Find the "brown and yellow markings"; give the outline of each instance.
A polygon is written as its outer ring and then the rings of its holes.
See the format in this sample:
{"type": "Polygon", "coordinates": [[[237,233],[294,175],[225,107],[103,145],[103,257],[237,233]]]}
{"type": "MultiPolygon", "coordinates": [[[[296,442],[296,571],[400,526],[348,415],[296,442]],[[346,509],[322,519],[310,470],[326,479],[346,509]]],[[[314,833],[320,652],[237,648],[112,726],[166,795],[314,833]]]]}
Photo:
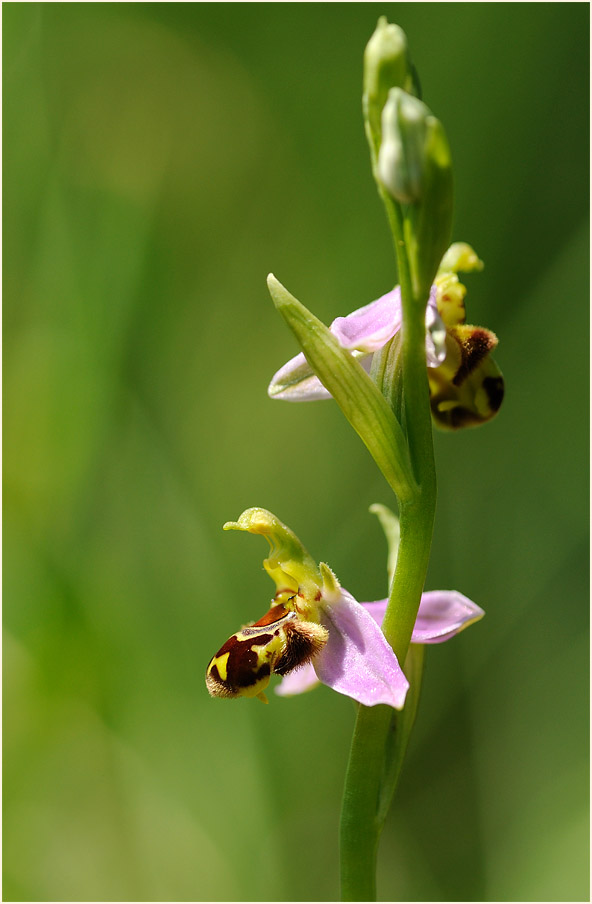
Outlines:
{"type": "Polygon", "coordinates": [[[439,427],[454,429],[479,425],[491,419],[500,408],[504,394],[504,383],[502,375],[490,352],[497,346],[497,338],[494,333],[484,328],[463,324],[449,329],[446,341],[447,354],[444,363],[436,368],[428,368],[428,378],[432,414],[439,427]]]}
{"type": "Polygon", "coordinates": [[[466,287],[459,280],[457,275],[451,272],[447,272],[438,276],[435,281],[437,288],[437,303],[438,311],[447,328],[464,322],[466,314],[465,309],[464,300],[466,293],[466,287]]]}
{"type": "Polygon", "coordinates": [[[283,618],[289,611],[283,603],[274,603],[268,612],[260,619],[254,623],[253,627],[264,626],[275,623],[283,618]]]}
{"type": "MultiPolygon", "coordinates": [[[[454,271],[443,271],[434,279],[437,289],[436,300],[439,313],[447,329],[445,361],[436,368],[428,368],[428,377],[432,415],[437,425],[448,430],[480,425],[494,417],[501,405],[504,395],[504,382],[502,374],[491,355],[498,342],[496,335],[488,329],[464,323],[466,315],[464,300],[467,291],[454,271]]],[[[468,270],[481,269],[482,265],[470,248],[472,256],[465,258],[462,266],[468,270]]]]}
{"type": "Polygon", "coordinates": [[[302,620],[296,612],[287,608],[283,602],[274,602],[268,612],[254,624],[246,626],[230,637],[211,660],[206,671],[206,685],[211,696],[230,698],[241,696],[256,697],[267,703],[264,692],[272,673],[284,675],[309,661],[326,642],[328,634],[325,628],[320,625],[302,620]]]}

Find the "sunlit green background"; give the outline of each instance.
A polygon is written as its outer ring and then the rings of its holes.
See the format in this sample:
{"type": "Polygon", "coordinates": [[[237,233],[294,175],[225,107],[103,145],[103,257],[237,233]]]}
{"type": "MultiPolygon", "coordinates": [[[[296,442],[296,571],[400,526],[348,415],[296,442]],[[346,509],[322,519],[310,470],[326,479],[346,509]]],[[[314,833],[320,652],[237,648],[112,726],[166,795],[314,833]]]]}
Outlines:
{"type": "Polygon", "coordinates": [[[267,399],[266,382],[297,347],[265,293],[270,269],[327,322],[390,289],[395,277],[389,234],[371,177],[360,109],[362,52],[381,13],[407,30],[426,101],[446,125],[456,166],[455,238],[470,241],[487,263],[484,273],[467,277],[469,320],[496,330],[508,395],[498,418],[484,429],[435,437],[440,489],[429,588],[459,588],[488,611],[481,625],[429,652],[422,705],[398,795],[383,837],[378,873],[382,900],[588,900],[588,154],[588,4],[24,4],[4,3],[4,730],[4,900],[335,900],[338,895],[338,813],[354,713],[351,701],[324,688],[298,699],[224,702],[208,698],[203,679],[206,662],[231,632],[264,613],[273,588],[261,568],[264,541],[219,529],[249,505],[264,505],[285,520],[360,600],[385,594],[385,544],[369,504],[393,501],[369,455],[331,402],[291,407],[267,399]]]}

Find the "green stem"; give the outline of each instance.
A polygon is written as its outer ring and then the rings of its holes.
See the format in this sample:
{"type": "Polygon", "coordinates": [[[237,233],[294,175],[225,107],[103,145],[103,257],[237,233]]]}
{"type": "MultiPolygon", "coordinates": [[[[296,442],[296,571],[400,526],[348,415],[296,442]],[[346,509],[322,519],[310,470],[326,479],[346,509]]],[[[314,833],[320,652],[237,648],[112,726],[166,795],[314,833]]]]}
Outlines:
{"type": "Polygon", "coordinates": [[[410,684],[404,709],[400,711],[393,711],[387,743],[384,774],[381,787],[377,818],[381,830],[389,810],[401,771],[412,729],[415,722],[421,689],[425,658],[426,647],[422,644],[411,644],[405,662],[405,672],[408,677],[410,684]]]}
{"type": "MultiPolygon", "coordinates": [[[[425,300],[414,296],[404,238],[402,211],[382,192],[394,237],[402,297],[403,317],[399,373],[402,377],[401,411],[417,486],[411,500],[398,500],[401,532],[397,565],[382,630],[401,664],[405,661],[425,581],[430,553],[436,498],[436,482],[425,352],[425,300]]],[[[408,730],[400,732],[391,748],[390,760],[395,766],[389,770],[386,758],[393,713],[391,708],[381,705],[370,708],[360,706],[353,735],[343,800],[340,837],[342,901],[368,901],[376,899],[376,858],[381,830],[399,774],[413,719],[407,719],[408,730]]],[[[384,386],[383,390],[389,401],[394,387],[384,386]]]]}
{"type": "Polygon", "coordinates": [[[378,819],[379,795],[383,769],[384,752],[393,711],[391,707],[380,705],[371,708],[360,705],[353,734],[343,799],[340,832],[341,866],[341,901],[376,901],[376,859],[381,825],[378,819]]]}
{"type": "MultiPolygon", "coordinates": [[[[436,479],[425,348],[425,309],[427,299],[416,298],[413,293],[408,259],[404,239],[403,219],[400,207],[385,195],[384,200],[393,232],[397,257],[403,309],[400,361],[396,376],[402,375],[402,411],[417,489],[411,502],[399,500],[401,539],[396,569],[382,630],[401,663],[405,661],[426,577],[431,547],[436,500],[436,479]]],[[[387,386],[382,387],[388,398],[401,387],[387,386]]]]}
{"type": "Polygon", "coordinates": [[[352,742],[343,802],[340,832],[342,901],[376,901],[376,860],[380,836],[400,774],[408,742],[415,719],[423,671],[424,647],[413,645],[410,649],[406,663],[406,673],[411,683],[404,711],[398,712],[389,707],[381,705],[372,708],[359,706],[352,742]]]}
{"type": "Polygon", "coordinates": [[[425,582],[431,546],[435,504],[435,498],[432,505],[430,500],[422,500],[411,506],[402,506],[400,512],[401,537],[396,569],[388,604],[382,627],[386,638],[391,645],[400,663],[405,661],[425,582]]]}
{"type": "MultiPolygon", "coordinates": [[[[382,803],[387,797],[390,804],[402,764],[402,759],[412,725],[412,720],[407,732],[402,732],[396,742],[402,746],[392,754],[399,761],[387,795],[383,790],[387,744],[393,711],[390,707],[380,705],[373,707],[359,707],[351,748],[343,799],[340,836],[342,897],[344,901],[376,901],[376,858],[379,839],[387,809],[382,803]]],[[[404,663],[425,580],[433,525],[433,507],[424,503],[401,509],[401,537],[396,571],[383,629],[400,662],[404,663]]]]}

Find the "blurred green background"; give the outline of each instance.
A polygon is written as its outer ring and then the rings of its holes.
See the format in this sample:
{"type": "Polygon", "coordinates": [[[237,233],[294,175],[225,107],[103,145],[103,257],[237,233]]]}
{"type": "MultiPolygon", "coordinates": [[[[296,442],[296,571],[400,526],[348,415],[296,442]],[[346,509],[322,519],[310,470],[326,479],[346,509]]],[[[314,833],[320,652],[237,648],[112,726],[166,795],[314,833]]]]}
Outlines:
{"type": "Polygon", "coordinates": [[[575,3],[461,4],[4,4],[4,900],[335,900],[338,896],[338,813],[354,713],[350,700],[325,689],[291,700],[214,702],[203,683],[206,662],[231,632],[265,612],[273,587],[260,567],[266,546],[259,538],[221,532],[221,524],[252,504],[267,507],[284,519],[360,600],[386,595],[385,542],[368,505],[392,499],[369,455],[332,403],[285,406],[266,397],[267,380],[297,348],[266,294],[265,277],[270,270],[326,322],[386,292],[396,279],[389,235],[371,177],[360,111],[362,51],[381,13],[406,29],[427,103],[446,124],[457,176],[454,239],[470,241],[487,264],[484,273],[467,277],[469,321],[495,329],[508,393],[499,417],[483,429],[436,437],[440,498],[428,588],[459,588],[488,611],[480,626],[429,652],[422,704],[401,784],[380,850],[379,889],[383,900],[588,900],[588,5],[575,3]]]}

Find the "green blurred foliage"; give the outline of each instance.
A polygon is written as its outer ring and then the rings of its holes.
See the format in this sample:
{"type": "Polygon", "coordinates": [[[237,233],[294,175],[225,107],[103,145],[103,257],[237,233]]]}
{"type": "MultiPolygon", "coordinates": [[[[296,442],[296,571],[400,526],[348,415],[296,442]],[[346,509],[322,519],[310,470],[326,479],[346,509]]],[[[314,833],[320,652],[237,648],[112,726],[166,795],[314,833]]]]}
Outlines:
{"type": "Polygon", "coordinates": [[[354,714],[351,702],[325,689],[291,700],[213,702],[203,687],[204,666],[230,633],[265,611],[272,589],[261,567],[263,541],[220,531],[222,523],[254,504],[276,511],[361,600],[385,595],[385,543],[368,505],[392,500],[366,451],[331,402],[290,407],[267,399],[266,382],[296,347],[265,292],[269,269],[326,322],[386,292],[395,278],[389,235],[372,181],[360,112],[362,50],[381,13],[405,28],[428,105],[445,124],[456,166],[455,239],[470,241],[487,264],[484,273],[468,277],[468,319],[496,330],[508,395],[498,418],[484,429],[436,437],[440,494],[429,588],[459,588],[487,610],[485,622],[430,652],[417,727],[380,853],[380,894],[384,900],[583,900],[588,898],[587,390],[588,327],[588,8],[586,4],[34,4],[4,3],[4,688],[4,899],[24,900],[333,900],[338,896],[338,808],[354,714]]]}

